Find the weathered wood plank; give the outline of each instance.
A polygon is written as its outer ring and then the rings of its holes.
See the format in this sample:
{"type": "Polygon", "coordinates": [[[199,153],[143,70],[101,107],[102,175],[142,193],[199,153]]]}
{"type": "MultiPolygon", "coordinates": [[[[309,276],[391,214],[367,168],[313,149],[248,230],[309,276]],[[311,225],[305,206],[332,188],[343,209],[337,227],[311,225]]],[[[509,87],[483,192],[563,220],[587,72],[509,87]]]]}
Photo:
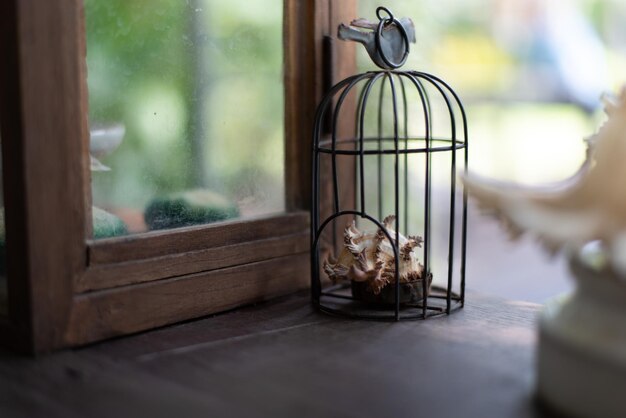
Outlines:
{"type": "Polygon", "coordinates": [[[0,353],[0,407],[14,416],[164,416],[175,413],[186,416],[283,417],[376,417],[455,416],[525,418],[546,416],[536,408],[533,398],[533,349],[535,342],[534,320],[540,305],[506,301],[470,293],[466,307],[450,316],[415,322],[375,322],[351,320],[324,315],[313,311],[305,293],[213,317],[33,360],[0,353]]]}
{"type": "Polygon", "coordinates": [[[129,262],[98,265],[89,268],[79,283],[76,291],[83,292],[139,283],[195,273],[201,271],[207,271],[297,254],[308,251],[310,246],[310,236],[308,232],[303,233],[240,243],[223,247],[212,248],[129,262]]]}
{"type": "Polygon", "coordinates": [[[133,333],[234,308],[240,306],[265,300],[301,289],[308,285],[309,277],[309,252],[301,254],[233,267],[119,288],[86,293],[75,298],[74,307],[66,336],[66,344],[78,345],[120,335],[133,333]]]}
{"type": "Polygon", "coordinates": [[[206,417],[206,411],[213,411],[223,416],[236,409],[211,395],[190,391],[173,381],[164,380],[132,367],[132,365],[104,357],[71,351],[35,360],[20,358],[7,353],[0,353],[0,410],[3,417],[44,417],[48,418],[121,417],[170,417],[178,415],[188,417],[206,417]]]}
{"type": "Polygon", "coordinates": [[[133,260],[157,257],[172,254],[200,250],[213,247],[226,246],[244,242],[300,233],[309,227],[309,215],[305,212],[294,212],[255,219],[241,219],[222,222],[211,225],[205,225],[182,228],[173,230],[148,232],[144,234],[91,241],[89,245],[89,265],[97,264],[116,263],[133,260]]]}
{"type": "Polygon", "coordinates": [[[120,360],[139,361],[185,351],[193,351],[205,345],[228,339],[240,338],[257,333],[265,333],[309,324],[335,321],[337,319],[326,315],[321,315],[312,309],[308,298],[308,290],[270,300],[260,304],[241,308],[206,319],[197,320],[171,326],[126,338],[122,338],[91,346],[84,350],[94,352],[120,360]],[[212,323],[207,326],[208,319],[212,323]]]}
{"type": "MultiPolygon", "coordinates": [[[[532,322],[539,306],[532,304],[516,304],[483,298],[453,316],[417,322],[385,323],[357,321],[314,315],[294,324],[284,323],[273,328],[261,326],[245,335],[236,335],[237,325],[230,336],[206,330],[203,341],[191,345],[179,340],[181,346],[137,356],[139,367],[161,378],[176,381],[194,391],[211,393],[230,403],[247,406],[246,412],[261,416],[346,416],[363,417],[386,416],[402,417],[427,416],[488,416],[525,417],[540,416],[533,404],[532,379],[533,363],[532,350],[535,338],[532,322]]],[[[244,324],[255,319],[256,309],[236,320],[231,315],[212,319],[218,322],[244,324]]],[[[302,318],[302,309],[294,308],[293,313],[302,318]]]]}
{"type": "MultiPolygon", "coordinates": [[[[285,1],[284,12],[285,99],[286,113],[286,172],[287,206],[289,210],[311,209],[311,163],[312,135],[316,108],[329,84],[335,82],[356,72],[355,46],[351,44],[334,42],[333,46],[336,50],[327,55],[324,50],[325,37],[335,38],[338,24],[343,21],[349,21],[356,16],[356,0],[316,0],[307,2],[285,1]]],[[[352,184],[354,171],[348,165],[342,172],[342,181],[352,184]]],[[[354,130],[354,121],[346,120],[341,125],[340,132],[343,136],[354,130]]],[[[353,108],[355,103],[346,103],[346,108],[353,108]]],[[[347,192],[354,189],[346,187],[347,192]]]]}
{"type": "Polygon", "coordinates": [[[320,23],[316,15],[317,4],[319,0],[314,1],[284,1],[284,20],[283,26],[284,36],[284,69],[285,109],[289,109],[285,114],[285,181],[287,210],[305,210],[310,208],[311,180],[311,132],[317,98],[317,90],[316,78],[320,72],[321,65],[319,57],[318,44],[319,35],[316,30],[320,23]]]}
{"type": "Polygon", "coordinates": [[[27,341],[28,348],[37,351],[47,350],[60,346],[69,314],[74,280],[85,264],[84,238],[87,227],[84,201],[86,152],[86,112],[81,99],[85,96],[84,67],[81,36],[81,2],[77,0],[58,2],[42,2],[31,0],[9,0],[2,3],[2,71],[2,138],[6,204],[7,272],[10,298],[9,315],[27,341]]]}

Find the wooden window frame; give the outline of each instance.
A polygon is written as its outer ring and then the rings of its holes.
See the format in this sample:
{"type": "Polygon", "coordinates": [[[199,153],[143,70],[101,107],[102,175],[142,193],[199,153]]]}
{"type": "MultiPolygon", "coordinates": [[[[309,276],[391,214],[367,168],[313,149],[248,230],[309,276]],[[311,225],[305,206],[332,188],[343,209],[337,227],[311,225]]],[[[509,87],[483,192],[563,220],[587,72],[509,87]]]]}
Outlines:
{"type": "Polygon", "coordinates": [[[1,127],[7,249],[8,317],[0,321],[0,342],[19,350],[38,353],[133,333],[230,309],[294,291],[309,286],[309,234],[311,133],[315,108],[329,80],[338,79],[354,72],[354,48],[348,44],[335,42],[330,55],[324,52],[324,37],[334,36],[337,24],[355,17],[356,0],[284,0],[285,165],[286,214],[93,241],[85,238],[91,234],[91,199],[89,163],[84,17],[82,0],[37,1],[33,0],[6,0],[0,3],[0,55],[5,59],[0,69],[1,127]],[[342,55],[342,66],[333,65],[332,55],[342,55]]]}

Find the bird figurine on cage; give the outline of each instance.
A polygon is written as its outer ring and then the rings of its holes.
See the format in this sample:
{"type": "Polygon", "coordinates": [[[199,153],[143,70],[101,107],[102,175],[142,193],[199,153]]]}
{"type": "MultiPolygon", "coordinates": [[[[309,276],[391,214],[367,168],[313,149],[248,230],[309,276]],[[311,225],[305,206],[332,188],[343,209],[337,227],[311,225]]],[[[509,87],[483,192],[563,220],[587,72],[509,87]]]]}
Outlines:
{"type": "Polygon", "coordinates": [[[380,24],[361,18],[351,21],[349,26],[342,23],[338,29],[338,38],[347,41],[354,41],[363,44],[368,54],[374,63],[380,67],[386,69],[396,68],[392,65],[391,68],[385,60],[385,56],[390,57],[392,62],[400,62],[408,51],[408,45],[405,45],[404,34],[410,43],[416,43],[415,29],[413,21],[409,18],[405,17],[398,20],[399,24],[397,28],[389,24],[382,24],[382,33],[377,42],[377,35],[380,24]],[[366,29],[365,32],[358,29],[366,29]]]}
{"type": "Polygon", "coordinates": [[[458,95],[441,79],[425,72],[398,70],[406,62],[411,44],[416,40],[415,26],[410,18],[396,18],[386,7],[377,7],[378,23],[359,18],[338,27],[338,39],[362,44],[372,60],[381,69],[351,76],[335,84],[325,95],[317,109],[313,131],[311,246],[311,288],[313,305],[324,312],[367,319],[423,319],[452,312],[464,305],[467,216],[467,196],[457,193],[455,175],[449,179],[449,188],[442,189],[451,196],[447,208],[440,211],[432,196],[433,178],[440,171],[432,167],[443,162],[450,165],[446,172],[456,172],[457,153],[462,154],[462,164],[467,168],[467,128],[465,112],[458,95]],[[322,235],[331,231],[334,243],[339,217],[350,218],[344,232],[342,246],[334,245],[336,257],[321,258],[322,235]],[[432,121],[443,104],[449,123],[449,135],[433,136],[432,121]],[[447,262],[439,262],[433,255],[433,241],[447,246],[447,262]],[[431,227],[434,213],[447,213],[447,229],[431,227]],[[462,200],[461,223],[455,221],[457,200],[462,200]],[[336,126],[355,126],[354,133],[340,133],[336,126]],[[432,266],[436,266],[438,283],[433,284],[432,266]],[[362,222],[372,224],[371,231],[362,226],[362,222]],[[423,237],[408,234],[419,230],[423,237]],[[378,114],[378,118],[368,118],[367,114],[378,114]],[[452,157],[448,159],[433,158],[440,155],[452,157]],[[424,172],[424,178],[416,174],[417,170],[424,172]],[[377,208],[377,217],[371,212],[377,208]],[[455,232],[459,224],[461,233],[455,232]]]}

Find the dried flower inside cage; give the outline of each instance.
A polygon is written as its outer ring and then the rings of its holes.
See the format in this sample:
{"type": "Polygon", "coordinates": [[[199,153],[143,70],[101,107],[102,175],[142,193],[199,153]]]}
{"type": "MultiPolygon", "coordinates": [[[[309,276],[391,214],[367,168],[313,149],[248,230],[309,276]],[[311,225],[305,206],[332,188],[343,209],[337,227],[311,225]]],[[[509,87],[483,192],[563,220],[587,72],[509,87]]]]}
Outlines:
{"type": "MultiPolygon", "coordinates": [[[[357,229],[354,221],[346,226],[344,233],[344,246],[336,261],[330,258],[324,262],[324,270],[330,279],[335,283],[344,280],[352,281],[353,296],[371,302],[394,303],[395,299],[394,286],[389,286],[396,283],[396,272],[394,251],[392,243],[382,229],[372,232],[363,232],[357,229]]],[[[398,233],[399,272],[398,276],[401,286],[401,303],[416,302],[423,298],[423,290],[424,266],[419,262],[418,257],[414,250],[422,245],[423,239],[418,236],[405,236],[398,233]]],[[[382,223],[388,235],[394,240],[397,232],[391,228],[396,216],[387,216],[382,223]]],[[[432,279],[432,275],[428,274],[428,288],[432,279]]]]}

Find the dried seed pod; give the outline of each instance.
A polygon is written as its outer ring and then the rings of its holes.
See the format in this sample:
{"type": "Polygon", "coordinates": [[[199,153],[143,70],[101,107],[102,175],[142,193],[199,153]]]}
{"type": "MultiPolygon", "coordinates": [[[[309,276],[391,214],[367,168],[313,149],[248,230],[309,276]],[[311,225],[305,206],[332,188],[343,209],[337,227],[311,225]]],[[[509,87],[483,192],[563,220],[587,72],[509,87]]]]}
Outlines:
{"type": "MultiPolygon", "coordinates": [[[[358,229],[354,221],[348,224],[344,232],[344,247],[335,261],[331,256],[324,263],[324,270],[330,279],[334,282],[345,280],[368,283],[368,287],[375,295],[379,294],[384,287],[395,282],[395,261],[393,247],[383,230],[379,229],[375,232],[363,232],[358,229]]],[[[422,279],[424,272],[424,267],[419,261],[414,249],[421,246],[423,239],[417,236],[406,237],[398,233],[399,261],[399,279],[402,284],[422,279]]],[[[396,216],[388,216],[383,221],[383,226],[391,238],[395,238],[396,232],[391,228],[396,216]]]]}

